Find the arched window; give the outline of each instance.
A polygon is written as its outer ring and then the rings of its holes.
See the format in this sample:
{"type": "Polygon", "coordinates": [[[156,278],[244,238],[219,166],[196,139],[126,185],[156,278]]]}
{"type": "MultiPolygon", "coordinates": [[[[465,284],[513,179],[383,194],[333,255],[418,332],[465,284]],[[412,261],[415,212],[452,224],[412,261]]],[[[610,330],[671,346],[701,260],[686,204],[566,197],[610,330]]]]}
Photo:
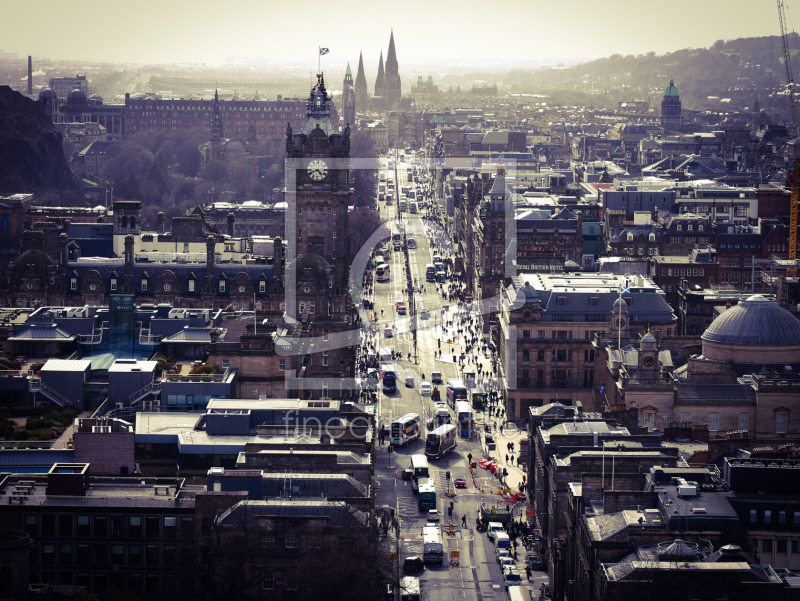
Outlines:
{"type": "Polygon", "coordinates": [[[127,228],[127,216],[122,216],[121,219],[121,227],[123,228],[127,228]]]}
{"type": "Polygon", "coordinates": [[[629,232],[627,234],[627,241],[632,241],[634,240],[634,236],[633,233],[629,232]]]}
{"type": "Polygon", "coordinates": [[[656,241],[656,237],[655,233],[651,232],[649,235],[649,241],[654,242],[656,241]]]}

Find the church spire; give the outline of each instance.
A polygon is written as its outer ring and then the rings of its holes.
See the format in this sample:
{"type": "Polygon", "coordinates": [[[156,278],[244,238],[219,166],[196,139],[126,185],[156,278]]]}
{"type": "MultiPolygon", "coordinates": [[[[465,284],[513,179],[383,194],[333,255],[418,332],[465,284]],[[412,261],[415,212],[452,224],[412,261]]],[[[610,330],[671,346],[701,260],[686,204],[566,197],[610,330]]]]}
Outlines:
{"type": "Polygon", "coordinates": [[[398,76],[398,63],[396,55],[395,44],[392,29],[385,67],[385,73],[387,77],[398,76]]]}
{"type": "Polygon", "coordinates": [[[393,31],[391,31],[389,46],[385,67],[385,72],[383,80],[383,95],[386,100],[386,109],[396,108],[399,103],[401,95],[401,80],[399,74],[399,69],[394,40],[393,31]]]}
{"type": "Polygon", "coordinates": [[[218,95],[218,91],[216,88],[212,108],[211,126],[210,127],[212,140],[219,141],[223,136],[223,127],[220,113],[218,95]]]}
{"type": "Polygon", "coordinates": [[[378,71],[375,84],[375,96],[384,96],[384,65],[382,52],[381,50],[378,71]]]}
{"type": "Polygon", "coordinates": [[[364,70],[363,57],[363,53],[360,53],[358,67],[354,87],[356,98],[356,109],[365,112],[368,104],[368,88],[364,70]]]}

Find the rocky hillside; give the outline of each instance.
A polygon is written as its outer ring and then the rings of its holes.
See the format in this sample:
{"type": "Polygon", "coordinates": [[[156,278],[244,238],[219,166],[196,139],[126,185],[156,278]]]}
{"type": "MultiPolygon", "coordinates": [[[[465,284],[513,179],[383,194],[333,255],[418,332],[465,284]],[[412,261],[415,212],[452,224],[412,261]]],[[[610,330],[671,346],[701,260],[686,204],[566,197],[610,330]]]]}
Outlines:
{"type": "Polygon", "coordinates": [[[37,102],[31,100],[7,86],[0,86],[0,193],[45,192],[58,192],[76,196],[80,189],[80,178],[69,169],[62,147],[61,135],[37,102]]]}

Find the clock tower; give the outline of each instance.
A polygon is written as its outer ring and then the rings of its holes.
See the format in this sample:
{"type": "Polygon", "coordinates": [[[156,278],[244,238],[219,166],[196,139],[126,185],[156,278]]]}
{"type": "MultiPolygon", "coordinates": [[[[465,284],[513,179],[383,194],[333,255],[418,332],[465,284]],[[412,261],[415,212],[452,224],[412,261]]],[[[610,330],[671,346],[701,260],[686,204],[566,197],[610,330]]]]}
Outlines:
{"type": "Polygon", "coordinates": [[[293,235],[291,227],[294,221],[294,244],[289,243],[285,281],[287,292],[286,313],[297,322],[292,333],[297,349],[303,349],[293,358],[294,381],[288,385],[290,393],[302,398],[345,398],[351,395],[354,383],[355,348],[357,316],[349,290],[349,234],[348,207],[350,203],[349,156],[350,146],[350,127],[338,133],[330,120],[332,99],[326,91],[323,74],[317,74],[317,83],[312,89],[307,102],[307,116],[302,131],[295,133],[288,125],[286,132],[286,198],[288,205],[286,227],[287,237],[293,235]]]}

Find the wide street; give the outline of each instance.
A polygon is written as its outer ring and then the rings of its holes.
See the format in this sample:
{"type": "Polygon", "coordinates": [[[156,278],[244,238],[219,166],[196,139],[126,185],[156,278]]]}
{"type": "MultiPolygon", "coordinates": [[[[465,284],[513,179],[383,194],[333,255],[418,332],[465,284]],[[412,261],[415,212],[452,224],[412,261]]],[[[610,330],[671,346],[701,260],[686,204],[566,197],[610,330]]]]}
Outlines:
{"type": "MultiPolygon", "coordinates": [[[[419,510],[411,482],[401,479],[402,470],[410,467],[412,454],[424,453],[427,421],[434,407],[433,401],[419,392],[421,381],[430,382],[432,371],[440,371],[444,382],[462,375],[454,357],[465,351],[465,337],[457,331],[475,317],[456,316],[458,305],[445,300],[435,284],[426,280],[426,265],[433,263],[434,251],[447,257],[446,249],[432,247],[437,239],[435,228],[425,228],[422,216],[429,214],[433,203],[413,214],[399,211],[398,195],[406,185],[418,193],[425,188],[424,161],[418,161],[421,182],[416,186],[406,178],[408,163],[398,162],[396,169],[383,171],[382,177],[396,182],[392,203],[380,202],[381,216],[391,230],[404,234],[405,241],[413,234],[417,247],[408,249],[415,314],[411,310],[405,272],[406,264],[404,249],[394,250],[391,242],[385,247],[391,250],[389,282],[373,282],[373,294],[365,297],[374,302],[374,311],[364,312],[365,320],[378,326],[377,333],[369,342],[377,348],[388,348],[400,353],[400,359],[394,361],[397,374],[397,392],[387,395],[379,385],[377,410],[382,424],[388,424],[394,419],[407,413],[418,413],[422,418],[422,434],[418,440],[389,452],[387,441],[379,448],[376,466],[376,507],[393,509],[399,519],[399,531],[389,531],[389,543],[400,547],[398,566],[406,556],[423,555],[421,528],[427,524],[426,512],[419,510]],[[405,316],[397,313],[396,301],[403,301],[407,307],[405,316]],[[413,386],[406,386],[405,379],[413,376],[413,386]],[[417,334],[416,348],[413,341],[415,321],[417,334]],[[430,315],[422,320],[423,306],[430,315]],[[385,335],[388,326],[391,337],[385,335]]],[[[420,576],[424,598],[434,601],[508,599],[492,541],[475,529],[481,503],[504,512],[512,510],[518,521],[526,521],[525,504],[508,508],[498,478],[481,466],[469,471],[467,455],[478,461],[490,455],[485,449],[483,434],[488,420],[491,424],[498,448],[490,454],[508,471],[507,486],[517,493],[524,474],[513,459],[519,457],[521,432],[506,430],[507,434],[499,433],[494,419],[476,408],[474,437],[459,437],[456,449],[446,457],[430,462],[430,476],[435,481],[445,557],[442,567],[428,564],[420,576]],[[454,496],[448,496],[447,470],[454,478],[466,478],[467,488],[452,489],[454,496]],[[515,451],[506,462],[507,444],[515,443],[515,451]],[[448,523],[448,507],[453,502],[452,529],[448,523]],[[466,516],[466,528],[461,517],[466,516]]],[[[547,582],[546,571],[534,571],[530,582],[525,578],[524,549],[520,543],[517,564],[522,576],[522,584],[532,591],[532,598],[538,598],[541,584],[547,582]]],[[[492,361],[488,354],[479,359],[485,369],[492,361]]],[[[446,384],[440,384],[441,400],[446,401],[446,384]]],[[[457,423],[451,407],[451,423],[457,423]]]]}

